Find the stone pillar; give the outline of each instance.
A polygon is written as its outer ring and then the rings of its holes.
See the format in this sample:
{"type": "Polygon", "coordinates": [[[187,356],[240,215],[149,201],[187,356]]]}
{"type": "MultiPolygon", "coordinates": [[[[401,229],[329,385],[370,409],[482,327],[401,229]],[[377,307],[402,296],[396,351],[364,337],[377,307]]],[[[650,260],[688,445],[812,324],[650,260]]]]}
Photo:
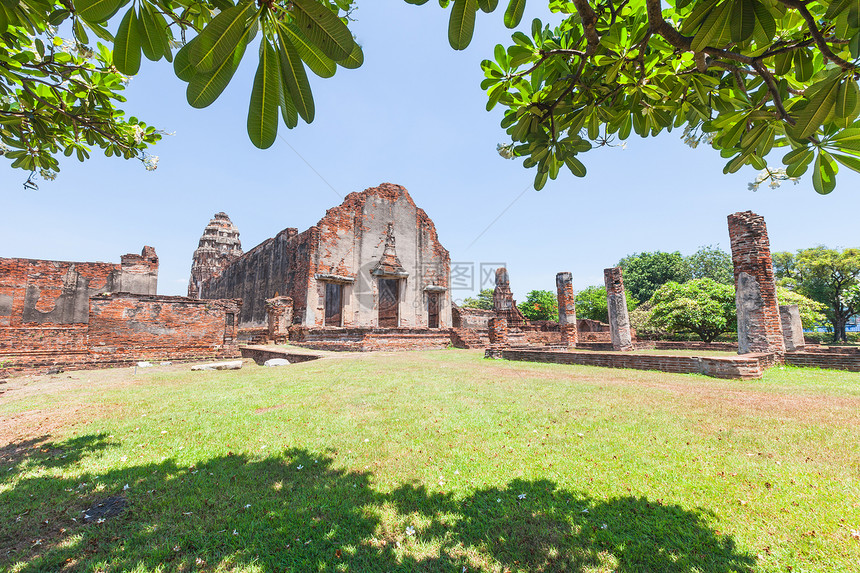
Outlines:
{"type": "Polygon", "coordinates": [[[803,328],[798,305],[780,305],[779,308],[785,347],[786,351],[796,351],[805,347],[805,341],[803,333],[803,328]]]}
{"type": "Polygon", "coordinates": [[[614,350],[627,351],[633,350],[629,319],[622,276],[622,271],[620,267],[604,269],[604,277],[607,294],[608,316],[611,340],[614,350]]]}
{"type": "Polygon", "coordinates": [[[485,350],[485,358],[491,358],[498,359],[502,358],[502,350],[507,344],[507,340],[508,326],[506,318],[497,316],[488,320],[490,347],[485,350]]]}
{"type": "Polygon", "coordinates": [[[735,278],[739,354],[762,352],[767,353],[784,353],[786,348],[776,295],[776,289],[768,237],[764,218],[749,211],[728,215],[728,224],[735,278]]]}
{"type": "Polygon", "coordinates": [[[556,275],[557,296],[558,300],[559,325],[563,345],[569,347],[575,347],[577,343],[577,322],[575,304],[575,296],[573,288],[572,275],[570,272],[561,272],[556,275]]]}
{"type": "Polygon", "coordinates": [[[268,327],[268,337],[269,341],[279,344],[287,342],[289,335],[289,328],[292,324],[293,306],[293,301],[291,297],[277,296],[266,300],[267,317],[268,327]]]}

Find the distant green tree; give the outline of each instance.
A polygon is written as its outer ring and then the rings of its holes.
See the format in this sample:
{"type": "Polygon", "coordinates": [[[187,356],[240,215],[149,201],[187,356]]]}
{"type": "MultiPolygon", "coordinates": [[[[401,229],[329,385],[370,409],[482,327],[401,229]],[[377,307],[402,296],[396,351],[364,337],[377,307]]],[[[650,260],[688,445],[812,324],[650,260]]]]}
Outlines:
{"type": "Polygon", "coordinates": [[[833,329],[833,342],[847,342],[846,327],[847,321],[860,311],[860,249],[852,248],[843,250],[831,249],[824,246],[798,250],[794,256],[789,253],[778,253],[779,268],[775,268],[775,273],[780,283],[811,299],[824,304],[828,308],[823,312],[833,329]]]}
{"type": "Polygon", "coordinates": [[[697,252],[685,258],[685,262],[691,279],[708,278],[722,284],[734,285],[734,280],[733,267],[731,255],[716,246],[708,245],[699,248],[697,252]]]}
{"type": "Polygon", "coordinates": [[[622,268],[624,285],[628,293],[636,299],[637,303],[649,300],[659,287],[671,281],[681,283],[685,282],[691,278],[690,270],[683,256],[677,251],[672,253],[657,251],[651,252],[636,253],[623,258],[616,265],[622,268]]]}
{"type": "Polygon", "coordinates": [[[558,307],[556,294],[545,290],[534,290],[529,292],[525,301],[517,305],[520,310],[525,317],[530,320],[541,320],[558,321],[558,307]]]}
{"type": "Polygon", "coordinates": [[[824,313],[827,309],[826,305],[811,299],[785,287],[777,286],[777,293],[778,305],[798,305],[802,323],[804,329],[811,329],[821,325],[826,324],[827,320],[824,313]]]}
{"type": "Polygon", "coordinates": [[[733,287],[720,283],[708,278],[690,280],[682,284],[671,281],[660,287],[651,299],[652,309],[651,322],[661,328],[676,332],[693,332],[705,342],[711,342],[721,334],[736,329],[735,291],[733,287]]]}
{"type": "MultiPolygon", "coordinates": [[[[599,321],[604,323],[608,322],[608,310],[606,290],[604,286],[589,286],[577,293],[575,299],[577,319],[589,319],[599,321]]],[[[626,300],[628,311],[632,311],[638,305],[629,292],[626,292],[626,300]]]]}
{"type": "Polygon", "coordinates": [[[476,298],[470,297],[465,298],[463,302],[460,306],[463,308],[470,308],[488,310],[493,310],[493,297],[494,289],[482,289],[478,294],[476,298]]]}

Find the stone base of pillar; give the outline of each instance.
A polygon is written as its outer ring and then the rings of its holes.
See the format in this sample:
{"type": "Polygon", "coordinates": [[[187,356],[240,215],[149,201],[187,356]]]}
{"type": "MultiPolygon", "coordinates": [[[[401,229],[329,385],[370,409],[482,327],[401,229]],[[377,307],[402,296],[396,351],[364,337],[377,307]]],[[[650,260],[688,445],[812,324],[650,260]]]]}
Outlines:
{"type": "Polygon", "coordinates": [[[492,345],[485,349],[485,359],[502,359],[502,352],[505,348],[501,345],[492,345]]]}

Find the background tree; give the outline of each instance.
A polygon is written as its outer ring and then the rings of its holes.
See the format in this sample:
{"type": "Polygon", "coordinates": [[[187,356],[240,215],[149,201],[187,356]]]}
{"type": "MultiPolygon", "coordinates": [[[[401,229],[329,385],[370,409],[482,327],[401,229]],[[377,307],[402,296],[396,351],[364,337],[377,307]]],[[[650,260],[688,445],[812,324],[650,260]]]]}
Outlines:
{"type": "Polygon", "coordinates": [[[651,300],[651,322],[660,328],[676,332],[688,331],[696,334],[705,342],[711,342],[721,334],[736,329],[735,289],[731,286],[719,283],[707,278],[692,280],[682,284],[672,281],[660,287],[651,300]]]}
{"type": "MultiPolygon", "coordinates": [[[[578,319],[590,319],[605,323],[608,323],[608,307],[606,290],[604,286],[590,286],[576,293],[575,301],[577,316],[578,319]]],[[[636,308],[637,304],[627,289],[625,284],[626,301],[629,312],[636,308]]]]}
{"type": "Polygon", "coordinates": [[[672,253],[656,251],[650,252],[636,253],[621,259],[616,266],[622,267],[625,289],[639,302],[644,302],[649,300],[659,287],[671,281],[682,283],[690,279],[690,269],[682,255],[677,251],[672,253]]]}
{"type": "Polygon", "coordinates": [[[471,308],[487,310],[493,310],[493,299],[494,289],[482,289],[475,298],[471,297],[467,297],[460,306],[464,308],[471,308]]]}
{"type": "Polygon", "coordinates": [[[528,293],[525,301],[517,305],[520,310],[525,317],[530,320],[539,320],[558,321],[558,309],[557,294],[544,290],[533,290],[528,293]]]}
{"type": "Polygon", "coordinates": [[[827,323],[827,319],[824,313],[827,309],[826,305],[813,300],[785,287],[777,286],[777,297],[779,305],[798,305],[803,328],[806,329],[813,329],[827,323]]]}
{"type": "Polygon", "coordinates": [[[789,253],[780,253],[781,268],[775,273],[785,282],[793,283],[795,291],[813,300],[826,305],[825,316],[832,326],[834,342],[847,342],[846,327],[847,321],[860,311],[860,249],[853,248],[840,250],[820,246],[812,248],[798,250],[792,257],[789,253]]]}
{"type": "Polygon", "coordinates": [[[685,262],[687,266],[689,274],[692,279],[709,278],[719,283],[723,284],[734,285],[734,270],[731,255],[716,246],[710,245],[701,247],[698,251],[692,255],[685,257],[685,262]]]}

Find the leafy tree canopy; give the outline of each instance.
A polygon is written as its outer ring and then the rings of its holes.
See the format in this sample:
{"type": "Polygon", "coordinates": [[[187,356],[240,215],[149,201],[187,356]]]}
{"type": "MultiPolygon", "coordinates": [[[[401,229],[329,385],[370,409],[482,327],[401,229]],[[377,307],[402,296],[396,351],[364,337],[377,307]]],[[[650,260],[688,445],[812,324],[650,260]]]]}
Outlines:
{"type": "Polygon", "coordinates": [[[483,289],[478,293],[477,297],[467,297],[460,306],[464,308],[471,308],[487,310],[493,310],[493,299],[494,289],[483,289]]]}
{"type": "Polygon", "coordinates": [[[685,258],[685,262],[689,270],[690,277],[694,279],[705,278],[709,278],[719,283],[723,284],[734,285],[734,270],[731,255],[716,246],[702,246],[696,253],[685,258]]]}
{"type": "Polygon", "coordinates": [[[804,329],[812,329],[818,327],[826,322],[826,317],[824,313],[827,309],[826,305],[811,299],[785,287],[777,286],[777,297],[779,305],[797,305],[800,314],[802,325],[804,329]]]}
{"type": "Polygon", "coordinates": [[[658,289],[651,300],[652,306],[650,322],[661,328],[671,331],[680,332],[687,331],[695,333],[705,342],[711,342],[721,334],[736,329],[735,289],[731,286],[719,283],[707,278],[691,280],[682,284],[672,281],[665,284],[658,289]]]}
{"type": "MultiPolygon", "coordinates": [[[[708,143],[727,159],[726,174],[749,164],[762,171],[751,187],[798,177],[811,168],[814,189],[823,194],[834,190],[839,165],[860,171],[860,132],[856,58],[860,55],[860,20],[855,2],[845,0],[676,0],[666,6],[659,0],[545,0],[549,10],[562,16],[561,24],[552,28],[539,20],[513,34],[511,46],[498,45],[483,65],[489,110],[498,104],[506,108],[501,124],[512,140],[499,148],[504,157],[524,157],[523,166],[536,169],[534,187],[540,189],[564,167],[579,177],[587,173],[580,154],[638,135],[646,137],[681,128],[688,144],[708,143]],[[780,167],[768,166],[775,154],[780,167]]],[[[3,49],[0,59],[0,139],[13,167],[55,174],[60,152],[84,160],[94,146],[111,155],[147,160],[145,149],[161,136],[155,129],[118,111],[124,78],[138,72],[141,58],[172,61],[176,75],[188,83],[187,100],[195,108],[208,106],[223,92],[247,51],[257,58],[257,71],[250,93],[247,128],[252,143],[262,149],[273,144],[281,120],[289,128],[316,115],[306,71],[328,78],[340,67],[360,67],[363,56],[347,25],[352,0],[134,0],[59,0],[3,0],[0,15],[3,49]],[[56,36],[57,25],[71,29],[67,41],[56,36]]],[[[477,12],[494,12],[499,0],[439,0],[440,6],[451,9],[447,40],[454,49],[464,49],[472,39],[477,12]]],[[[526,0],[509,0],[504,6],[503,24],[512,29],[520,27],[526,0]]],[[[428,0],[405,0],[415,5],[428,0]]]]}
{"type": "Polygon", "coordinates": [[[775,259],[780,261],[779,265],[775,265],[775,274],[780,283],[793,286],[797,292],[826,306],[824,314],[832,326],[835,341],[848,342],[845,328],[848,320],[860,311],[860,249],[852,248],[841,250],[821,246],[812,248],[798,250],[795,254],[785,252],[777,253],[775,259]]]}
{"type": "Polygon", "coordinates": [[[545,290],[534,290],[529,292],[525,301],[517,305],[520,310],[525,317],[530,320],[539,320],[558,321],[558,304],[556,294],[545,290]]]}
{"type": "Polygon", "coordinates": [[[691,269],[679,251],[671,253],[659,251],[651,252],[635,253],[620,260],[617,266],[622,268],[625,288],[637,301],[644,302],[649,300],[659,287],[671,281],[682,283],[691,278],[691,269]]]}
{"type": "MultiPolygon", "coordinates": [[[[576,293],[575,301],[577,318],[582,319],[589,319],[599,321],[604,323],[608,323],[608,307],[606,290],[604,286],[590,286],[576,293]]],[[[632,311],[637,305],[636,301],[627,289],[625,284],[626,303],[629,311],[632,311]]]]}

